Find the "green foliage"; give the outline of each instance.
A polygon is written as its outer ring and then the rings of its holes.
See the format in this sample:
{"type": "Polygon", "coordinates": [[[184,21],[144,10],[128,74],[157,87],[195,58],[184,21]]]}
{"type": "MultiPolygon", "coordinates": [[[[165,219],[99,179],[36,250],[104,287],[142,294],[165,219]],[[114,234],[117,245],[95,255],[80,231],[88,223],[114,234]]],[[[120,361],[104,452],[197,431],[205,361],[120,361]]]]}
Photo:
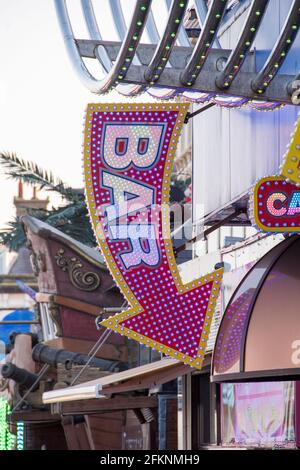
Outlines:
{"type": "MultiPolygon", "coordinates": [[[[55,176],[51,171],[47,171],[40,167],[35,163],[26,161],[20,158],[15,153],[0,152],[0,163],[5,170],[5,174],[11,179],[35,186],[40,189],[56,192],[61,195],[66,204],[62,207],[45,210],[28,210],[28,214],[33,216],[49,224],[77,240],[89,246],[96,246],[96,242],[90,221],[86,204],[83,190],[79,189],[75,189],[65,185],[63,181],[55,176]]],[[[9,226],[0,232],[0,243],[4,244],[11,250],[17,251],[22,246],[26,243],[26,238],[21,221],[17,217],[6,225],[9,226]]],[[[176,175],[172,175],[170,202],[182,202],[184,198],[184,191],[190,183],[190,179],[185,181],[177,181],[176,175]]]]}
{"type": "MultiPolygon", "coordinates": [[[[52,172],[44,170],[34,163],[25,161],[11,153],[2,152],[0,155],[0,163],[4,167],[6,175],[10,178],[29,184],[48,191],[53,191],[61,195],[66,204],[62,207],[56,208],[49,210],[28,210],[29,214],[53,226],[68,235],[76,239],[89,246],[95,246],[96,242],[90,222],[86,205],[83,191],[75,189],[65,185],[62,180],[56,177],[52,172]]],[[[17,218],[7,223],[8,227],[0,232],[0,242],[8,247],[12,250],[17,250],[26,243],[26,238],[21,221],[17,218]]]]}
{"type": "Polygon", "coordinates": [[[67,186],[50,171],[48,171],[40,167],[35,163],[26,161],[18,157],[15,153],[1,152],[0,155],[0,162],[6,171],[5,170],[6,175],[12,179],[36,186],[42,189],[46,189],[50,191],[54,191],[59,193],[66,199],[71,201],[84,199],[83,193],[79,191],[67,186]]]}

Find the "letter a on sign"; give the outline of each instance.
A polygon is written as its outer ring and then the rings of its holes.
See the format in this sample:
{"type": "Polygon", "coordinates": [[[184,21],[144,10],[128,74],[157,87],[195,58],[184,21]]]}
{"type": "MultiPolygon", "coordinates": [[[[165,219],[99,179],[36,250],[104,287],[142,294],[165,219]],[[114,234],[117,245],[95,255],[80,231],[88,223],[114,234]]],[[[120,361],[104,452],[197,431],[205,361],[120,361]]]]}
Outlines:
{"type": "Polygon", "coordinates": [[[188,108],[186,104],[92,104],[88,105],[85,130],[84,159],[86,191],[89,209],[97,239],[110,271],[131,307],[127,310],[100,322],[106,327],[197,368],[201,368],[212,319],[222,277],[222,270],[218,270],[185,285],[181,281],[172,247],[168,207],[171,173],[178,140],[188,108]]]}

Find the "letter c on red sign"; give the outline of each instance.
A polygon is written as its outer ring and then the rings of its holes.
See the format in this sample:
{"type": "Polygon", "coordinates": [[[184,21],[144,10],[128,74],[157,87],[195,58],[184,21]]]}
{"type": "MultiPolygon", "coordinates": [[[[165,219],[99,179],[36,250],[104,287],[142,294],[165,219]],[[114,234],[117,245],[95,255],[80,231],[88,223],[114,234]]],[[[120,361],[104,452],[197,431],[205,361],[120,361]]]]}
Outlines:
{"type": "Polygon", "coordinates": [[[287,198],[285,194],[280,192],[276,192],[278,193],[272,193],[267,199],[266,203],[268,211],[272,216],[278,217],[282,216],[286,214],[287,210],[283,205],[287,198]],[[275,202],[278,201],[282,202],[282,205],[280,209],[275,208],[275,202]]]}

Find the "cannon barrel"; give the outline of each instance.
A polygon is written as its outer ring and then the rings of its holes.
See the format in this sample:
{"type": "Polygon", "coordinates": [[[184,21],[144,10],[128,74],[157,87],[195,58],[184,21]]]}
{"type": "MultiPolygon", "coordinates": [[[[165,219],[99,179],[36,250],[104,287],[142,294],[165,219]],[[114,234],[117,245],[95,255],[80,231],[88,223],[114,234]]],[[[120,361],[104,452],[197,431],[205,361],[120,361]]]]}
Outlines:
{"type": "MultiPolygon", "coordinates": [[[[15,364],[9,363],[2,365],[1,373],[3,377],[4,378],[13,380],[20,385],[21,385],[28,389],[37,381],[38,377],[37,375],[26,370],[18,367],[15,364]]],[[[32,391],[36,390],[38,388],[39,384],[37,383],[35,387],[34,387],[32,391]]]]}
{"type": "MultiPolygon", "coordinates": [[[[87,354],[75,353],[62,349],[51,348],[43,344],[39,343],[33,348],[32,352],[32,356],[34,361],[39,362],[46,363],[53,366],[57,366],[57,364],[65,364],[71,363],[79,365],[85,365],[90,358],[87,354]]],[[[122,371],[128,369],[128,365],[120,361],[115,361],[98,358],[92,358],[89,363],[90,366],[98,368],[112,372],[122,371]]]]}

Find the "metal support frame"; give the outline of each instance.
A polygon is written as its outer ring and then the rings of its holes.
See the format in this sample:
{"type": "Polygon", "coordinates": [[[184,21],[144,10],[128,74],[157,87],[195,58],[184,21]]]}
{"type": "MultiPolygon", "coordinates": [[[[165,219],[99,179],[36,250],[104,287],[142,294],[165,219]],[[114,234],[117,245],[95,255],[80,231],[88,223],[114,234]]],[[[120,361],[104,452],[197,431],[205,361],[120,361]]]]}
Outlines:
{"type": "MultiPolygon", "coordinates": [[[[188,90],[206,93],[220,93],[220,89],[216,86],[215,79],[220,62],[226,61],[231,54],[230,50],[223,49],[221,52],[217,49],[210,49],[208,55],[206,62],[201,72],[193,85],[188,90]]],[[[262,95],[252,90],[252,82],[257,77],[254,53],[248,53],[243,64],[242,71],[237,75],[230,88],[222,90],[222,94],[229,96],[238,96],[256,100],[262,100],[262,95]]],[[[163,69],[158,82],[162,88],[171,90],[178,89],[182,89],[181,76],[185,69],[185,64],[191,52],[191,48],[186,48],[174,46],[169,61],[172,67],[163,69]]],[[[140,66],[131,65],[123,82],[126,83],[147,86],[150,84],[145,80],[144,74],[154,52],[156,46],[148,44],[143,44],[138,46],[137,51],[141,62],[140,66]]],[[[290,75],[280,74],[272,81],[263,96],[264,101],[270,101],[285,104],[293,104],[291,96],[288,89],[290,83],[294,80],[294,76],[290,75]]],[[[83,40],[75,41],[82,57],[95,58],[95,48],[100,44],[104,45],[108,53],[112,60],[116,58],[121,45],[119,42],[114,42],[83,40]]],[[[161,88],[156,88],[157,92],[161,88]]]]}
{"type": "Polygon", "coordinates": [[[300,104],[292,101],[296,80],[300,80],[300,72],[297,76],[277,74],[292,46],[300,25],[300,0],[294,0],[281,33],[264,67],[257,73],[255,62],[255,55],[250,50],[261,23],[270,0],[252,0],[236,46],[232,51],[222,50],[216,36],[218,28],[222,27],[222,16],[228,4],[226,0],[213,0],[208,11],[205,0],[195,0],[195,5],[202,31],[194,49],[183,26],[184,13],[188,4],[187,0],[164,0],[169,13],[169,17],[163,33],[158,32],[155,16],[151,8],[151,0],[136,0],[131,22],[127,29],[123,13],[124,4],[119,0],[108,0],[112,13],[112,24],[121,42],[105,41],[103,32],[98,24],[91,0],[80,0],[85,20],[91,41],[75,39],[65,0],[55,0],[57,15],[66,47],[75,71],[85,86],[94,93],[102,94],[114,87],[122,94],[132,96],[146,90],[154,97],[163,99],[171,97],[177,93],[188,92],[204,93],[211,96],[220,94],[252,100],[261,100],[285,104],[300,104]],[[84,57],[94,58],[99,62],[106,77],[102,80],[97,80],[84,63],[84,57]],[[140,44],[143,29],[147,31],[151,44],[140,44]]]}
{"type": "Polygon", "coordinates": [[[160,75],[165,68],[173,47],[176,41],[177,35],[179,30],[180,24],[183,18],[188,2],[187,0],[173,0],[169,16],[167,21],[165,30],[163,35],[152,58],[150,63],[147,68],[145,72],[145,77],[146,81],[152,85],[158,80],[160,75]]]}
{"type": "Polygon", "coordinates": [[[242,30],[235,49],[232,52],[226,64],[224,69],[216,79],[216,84],[219,89],[229,88],[239,72],[250,49],[253,43],[269,2],[269,0],[253,0],[252,4],[246,19],[244,26],[242,30]]]}
{"type": "Polygon", "coordinates": [[[204,24],[201,33],[195,46],[191,57],[182,75],[181,79],[182,85],[191,86],[195,81],[206,61],[209,48],[213,45],[227,2],[227,0],[214,0],[211,5],[204,24]]]}
{"type": "Polygon", "coordinates": [[[220,221],[215,223],[210,227],[205,230],[191,239],[186,241],[181,245],[178,246],[174,248],[174,253],[175,257],[181,252],[185,250],[188,244],[193,244],[201,240],[207,240],[207,236],[211,233],[230,222],[237,217],[242,214],[246,213],[248,211],[244,208],[237,208],[235,211],[220,221]]]}

